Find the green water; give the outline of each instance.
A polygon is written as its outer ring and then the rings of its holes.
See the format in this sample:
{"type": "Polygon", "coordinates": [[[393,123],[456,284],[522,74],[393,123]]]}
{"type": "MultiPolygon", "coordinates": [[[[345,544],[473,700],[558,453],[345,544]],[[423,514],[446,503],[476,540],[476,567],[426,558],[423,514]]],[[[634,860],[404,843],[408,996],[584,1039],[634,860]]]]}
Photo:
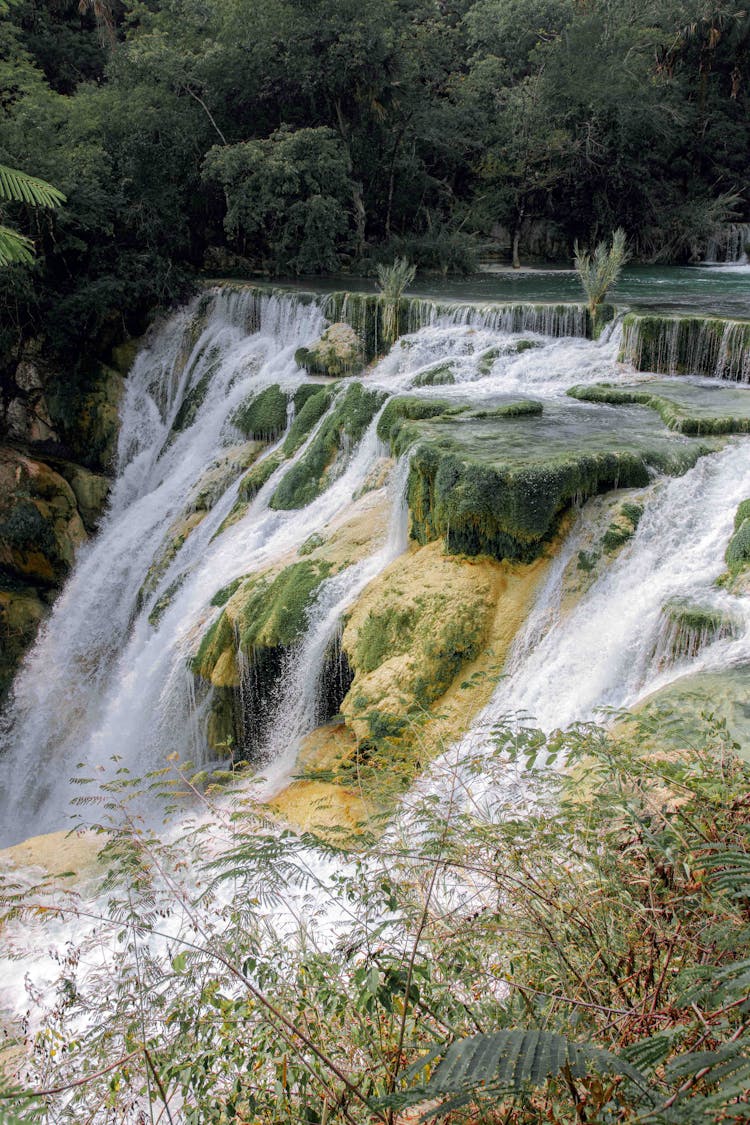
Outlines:
{"type": "MultiPolygon", "coordinates": [[[[617,286],[609,295],[610,299],[621,305],[671,311],[690,311],[732,317],[750,317],[750,267],[669,267],[633,266],[625,270],[617,286]]],[[[479,302],[579,302],[584,298],[574,270],[553,267],[516,270],[493,267],[492,272],[481,272],[465,278],[419,278],[408,290],[408,294],[447,300],[479,302]]],[[[342,275],[337,277],[279,280],[283,284],[320,292],[338,291],[374,292],[376,287],[372,279],[342,275]]]]}

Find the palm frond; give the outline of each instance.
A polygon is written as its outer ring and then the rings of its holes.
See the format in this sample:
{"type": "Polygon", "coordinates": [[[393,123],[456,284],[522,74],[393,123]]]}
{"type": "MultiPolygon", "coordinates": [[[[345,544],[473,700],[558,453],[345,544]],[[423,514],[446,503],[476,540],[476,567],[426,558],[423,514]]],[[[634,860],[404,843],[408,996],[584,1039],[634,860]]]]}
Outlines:
{"type": "Polygon", "coordinates": [[[577,242],[574,247],[575,255],[575,267],[588,300],[592,315],[606,295],[607,291],[614,285],[629,256],[626,247],[625,231],[619,228],[613,232],[611,247],[605,242],[598,243],[593,253],[581,250],[577,242]]]}
{"type": "Polygon", "coordinates": [[[12,229],[4,226],[0,226],[0,268],[17,263],[28,263],[34,260],[33,243],[27,237],[12,229]]]}
{"type": "Polygon", "coordinates": [[[45,181],[0,164],[0,199],[26,203],[34,206],[55,207],[65,202],[66,198],[64,194],[45,181]]]}

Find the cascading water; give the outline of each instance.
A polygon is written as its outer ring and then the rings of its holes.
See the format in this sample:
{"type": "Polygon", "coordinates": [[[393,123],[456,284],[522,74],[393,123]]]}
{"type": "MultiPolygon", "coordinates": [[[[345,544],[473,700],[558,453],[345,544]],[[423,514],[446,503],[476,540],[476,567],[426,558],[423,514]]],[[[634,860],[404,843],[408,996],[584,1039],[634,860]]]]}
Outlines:
{"type": "Polygon", "coordinates": [[[750,244],[750,224],[727,224],[722,230],[709,240],[706,250],[705,263],[716,264],[722,263],[726,264],[745,265],[748,261],[748,248],[750,244]]]}
{"type": "MultiPolygon", "coordinates": [[[[206,710],[211,688],[197,689],[189,660],[221,610],[215,596],[241,577],[281,569],[304,553],[298,549],[339,529],[361,497],[381,493],[386,453],[377,436],[377,411],[357,442],[340,439],[326,487],[303,508],[275,509],[272,499],[287,473],[304,459],[346,392],[346,383],[289,458],[279,459],[295,418],[294,393],[309,380],[294,361],[295,349],[316,339],[324,325],[329,302],[229,286],[203,299],[162,327],[139,357],[129,378],[120,439],[118,474],[108,512],[97,538],[86,549],[18,679],[2,733],[4,780],[0,819],[6,841],[65,825],[76,763],[95,778],[125,766],[137,775],[162,764],[171,752],[196,761],[207,761],[206,710]],[[285,418],[262,452],[251,450],[259,486],[237,507],[248,451],[231,419],[246,399],[276,384],[286,397],[285,418]]],[[[493,724],[522,710],[547,729],[595,716],[599,707],[627,705],[687,671],[750,663],[750,608],[746,599],[716,588],[737,506],[750,492],[750,440],[734,439],[721,451],[703,457],[680,478],[655,477],[637,496],[644,511],[632,536],[571,605],[564,595],[566,575],[589,545],[594,503],[584,506],[553,560],[491,700],[459,745],[430,767],[423,780],[448,800],[456,784],[455,761],[467,752],[480,759],[493,724]],[[672,606],[703,609],[710,626],[685,638],[670,636],[672,606]]],[[[361,378],[365,388],[483,406],[513,395],[543,400],[550,417],[562,418],[560,398],[574,383],[632,382],[636,373],[617,359],[623,328],[616,322],[597,343],[585,339],[579,312],[514,311],[426,303],[413,306],[411,332],[361,378]]],[[[366,586],[407,548],[408,454],[391,471],[387,497],[391,520],[375,520],[362,551],[322,581],[307,611],[307,630],[283,655],[256,765],[264,780],[254,787],[257,797],[272,795],[290,779],[301,740],[321,719],[326,674],[340,677],[329,693],[335,707],[349,683],[339,645],[342,620],[366,586]]],[[[41,993],[59,976],[56,960],[87,923],[79,919],[42,932],[37,920],[17,926],[8,946],[36,950],[29,977],[41,993]]],[[[17,962],[0,963],[5,1003],[20,1016],[28,1006],[17,962]]],[[[306,885],[286,899],[320,929],[331,921],[306,885]]],[[[237,641],[240,692],[254,692],[252,656],[237,641]]],[[[475,768],[460,784],[473,802],[483,779],[475,768]]],[[[521,810],[530,797],[522,776],[509,780],[521,810]]],[[[329,873],[332,861],[310,848],[309,869],[329,873]]],[[[227,847],[227,824],[210,833],[210,843],[227,847]]],[[[409,831],[408,799],[393,831],[409,831]]],[[[162,928],[173,934],[181,924],[178,911],[162,928]]],[[[104,963],[111,956],[106,933],[98,951],[104,963]]],[[[283,912],[276,911],[268,924],[284,928],[283,912]]],[[[636,431],[641,417],[634,407],[627,424],[636,431]]]]}
{"type": "MultiPolygon", "coordinates": [[[[273,503],[280,482],[306,455],[347,389],[334,391],[328,407],[292,455],[281,460],[281,449],[295,417],[294,394],[309,379],[294,361],[295,350],[319,337],[332,301],[228,285],[207,295],[162,327],[139,357],[128,381],[120,441],[118,475],[109,509],[97,539],[83,551],[73,575],[16,682],[13,701],[4,718],[5,785],[0,812],[6,840],[64,825],[71,793],[69,779],[80,762],[84,775],[105,778],[123,766],[140,775],[173,754],[204,763],[211,757],[206,738],[207,688],[198,691],[189,663],[201,638],[220,612],[211,600],[233,581],[287,566],[304,543],[341,524],[383,460],[375,416],[354,444],[342,430],[333,466],[320,493],[303,508],[276,508],[273,503]],[[249,450],[231,419],[249,397],[277,385],[286,398],[285,415],[273,444],[249,450]],[[238,495],[249,457],[260,472],[257,490],[238,513],[238,495]]],[[[440,305],[436,302],[411,302],[415,329],[360,378],[363,386],[386,396],[400,392],[479,405],[513,393],[553,401],[574,384],[632,379],[633,373],[617,361],[622,326],[615,324],[597,343],[584,339],[585,316],[578,307],[440,305]]],[[[324,581],[309,611],[306,634],[282,657],[259,762],[272,787],[288,777],[300,739],[318,722],[320,683],[344,614],[365,587],[406,547],[405,458],[391,483],[391,530],[375,527],[364,556],[346,563],[324,581]]],[[[546,660],[566,661],[564,641],[557,657],[543,655],[555,638],[585,632],[585,618],[560,619],[548,605],[552,628],[529,622],[541,640],[517,649],[501,707],[524,707],[559,724],[608,699],[607,684],[590,686],[588,701],[581,697],[580,675],[560,675],[554,694],[544,688],[546,660]],[[512,672],[539,653],[539,673],[512,672]]],[[[662,485],[664,498],[695,481],[722,514],[722,534],[739,483],[710,492],[711,464],[740,464],[746,447],[738,446],[731,456],[702,462],[685,478],[662,485]]],[[[622,584],[601,594],[602,605],[641,580],[639,570],[627,571],[625,552],[606,580],[622,584]]],[[[240,694],[253,691],[253,657],[238,644],[240,694]]],[[[666,595],[681,595],[663,576],[676,567],[668,560],[652,564],[666,595]]],[[[657,498],[637,535],[639,544],[663,502],[657,498]]],[[[603,660],[613,681],[620,665],[603,660]]],[[[641,660],[639,684],[652,675],[641,660]]],[[[620,695],[637,690],[631,676],[620,695]]],[[[338,316],[346,304],[333,302],[338,316]]]]}
{"type": "Polygon", "coordinates": [[[750,659],[750,607],[749,600],[717,591],[715,583],[722,571],[724,550],[731,533],[734,511],[747,492],[750,475],[750,445],[742,441],[703,459],[683,477],[659,481],[633,538],[572,610],[566,611],[560,601],[560,577],[579,549],[585,513],[579,517],[579,532],[571,536],[514,647],[506,667],[506,675],[476,726],[480,739],[505,716],[523,712],[548,731],[574,722],[594,720],[601,708],[622,708],[683,674],[688,666],[693,670],[747,663],[750,659]],[[707,647],[688,652],[665,668],[661,649],[664,609],[677,598],[725,611],[738,626],[707,638],[707,647]]]}

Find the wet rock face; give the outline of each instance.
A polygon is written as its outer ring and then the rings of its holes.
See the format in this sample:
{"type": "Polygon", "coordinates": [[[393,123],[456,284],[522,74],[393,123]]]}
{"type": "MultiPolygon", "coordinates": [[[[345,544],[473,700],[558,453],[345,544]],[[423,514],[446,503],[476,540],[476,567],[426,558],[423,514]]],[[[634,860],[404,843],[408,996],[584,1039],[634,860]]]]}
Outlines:
{"type": "Polygon", "coordinates": [[[52,465],[12,448],[0,446],[0,703],[8,690],[18,665],[35,638],[39,627],[58,591],[70,572],[78,548],[95,528],[105,505],[110,485],[109,480],[73,463],[55,460],[52,465]]]}
{"type": "Polygon", "coordinates": [[[0,588],[0,701],[4,696],[10,687],[17,668],[23,656],[35,639],[38,629],[47,611],[47,604],[35,589],[19,585],[16,589],[0,588]]]}
{"type": "Polygon", "coordinates": [[[30,583],[53,587],[60,585],[71,569],[76,549],[87,537],[73,489],[63,477],[43,462],[33,460],[14,450],[0,450],[0,567],[16,578],[30,583]]]}

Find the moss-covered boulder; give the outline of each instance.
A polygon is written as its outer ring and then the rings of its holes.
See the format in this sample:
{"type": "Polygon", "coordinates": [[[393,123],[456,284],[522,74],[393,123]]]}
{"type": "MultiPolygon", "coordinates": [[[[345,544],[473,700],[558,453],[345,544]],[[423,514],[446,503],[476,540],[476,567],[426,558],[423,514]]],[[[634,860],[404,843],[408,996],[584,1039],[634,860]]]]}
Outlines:
{"type": "Polygon", "coordinates": [[[117,370],[101,365],[87,377],[74,381],[59,377],[48,384],[47,399],[53,424],[70,453],[71,459],[95,472],[111,473],[115,463],[120,422],[119,411],[124,391],[124,378],[117,370]]]}
{"type": "Polygon", "coordinates": [[[363,437],[385,397],[383,392],[368,389],[356,381],[337,397],[311,443],[302,456],[288,471],[276,489],[271,500],[271,507],[286,510],[304,507],[322,493],[326,488],[344,469],[352,451],[363,437]]]}
{"type": "Polygon", "coordinates": [[[356,374],[363,367],[364,353],[362,341],[353,327],[343,321],[329,325],[316,342],[307,347],[300,347],[295,354],[295,362],[312,375],[339,378],[356,374]]]}
{"type": "Polygon", "coordinates": [[[415,378],[413,382],[415,387],[450,385],[455,384],[456,378],[453,364],[449,362],[444,362],[432,366],[419,373],[415,378]]]}
{"type": "Polygon", "coordinates": [[[211,745],[216,748],[230,729],[239,748],[249,753],[261,745],[267,725],[273,718],[273,705],[287,652],[306,632],[308,611],[321,584],[331,571],[331,565],[321,560],[305,560],[289,566],[275,575],[251,576],[219,591],[213,601],[222,610],[205,633],[191,662],[193,672],[219,692],[212,704],[213,725],[208,733],[211,745]]]}
{"type": "Polygon", "coordinates": [[[277,441],[285,432],[289,424],[291,414],[300,410],[308,398],[319,392],[320,388],[315,384],[303,384],[291,392],[283,391],[279,384],[274,384],[251,396],[235,411],[232,420],[235,426],[249,439],[266,442],[277,441]]]}
{"type": "Polygon", "coordinates": [[[42,462],[35,461],[13,450],[0,448],[0,569],[30,583],[44,587],[60,586],[72,567],[76,549],[87,537],[73,490],[64,478],[42,462]]]}

